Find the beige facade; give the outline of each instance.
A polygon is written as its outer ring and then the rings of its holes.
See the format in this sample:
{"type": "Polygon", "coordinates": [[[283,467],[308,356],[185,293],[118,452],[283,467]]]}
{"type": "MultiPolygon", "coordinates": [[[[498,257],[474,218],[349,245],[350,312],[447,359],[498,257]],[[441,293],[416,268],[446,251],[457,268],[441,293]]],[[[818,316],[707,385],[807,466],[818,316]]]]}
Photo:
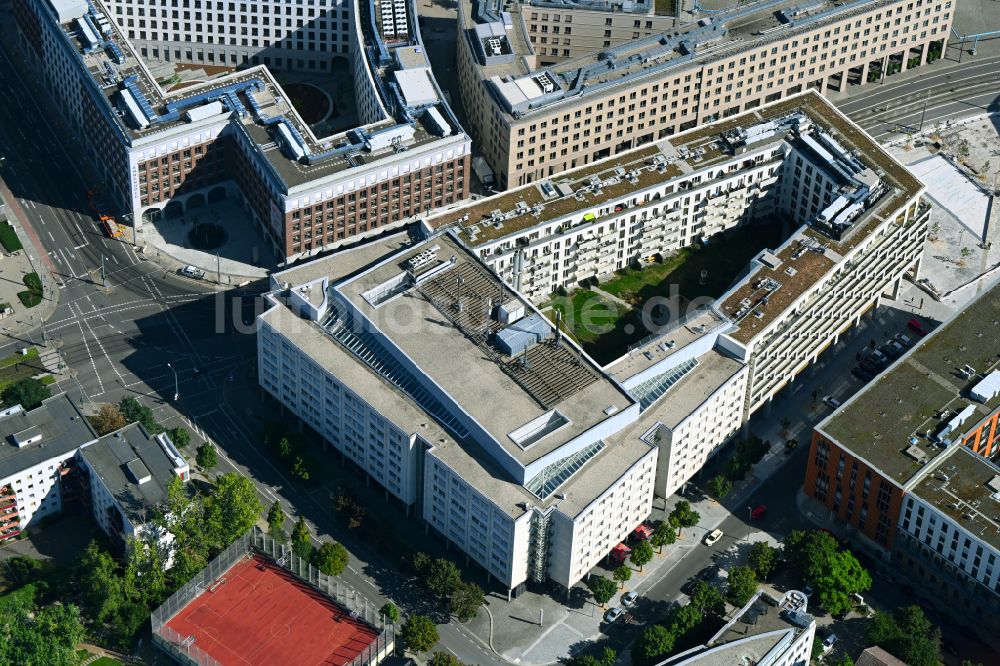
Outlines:
{"type": "MultiPolygon", "coordinates": [[[[953,15],[953,0],[886,0],[816,8],[819,12],[782,21],[772,7],[760,10],[759,22],[753,23],[750,8],[730,20],[720,13],[710,26],[687,25],[680,29],[683,35],[626,42],[616,50],[568,60],[543,70],[541,44],[521,49],[526,13],[529,27],[532,7],[513,8],[508,33],[514,58],[502,63],[487,62],[475,51],[475,38],[458,40],[459,83],[466,103],[468,129],[494,171],[501,188],[515,187],[640,146],[708,121],[733,115],[806,89],[843,90],[851,82],[866,83],[871,73],[907,69],[911,62],[925,64],[931,44],[945,48],[953,15]],[[525,101],[512,109],[497,92],[498,85],[521,83],[544,72],[555,82],[556,91],[525,101]]],[[[472,30],[475,24],[469,1],[462,1],[459,12],[460,30],[472,30]]]]}
{"type": "Polygon", "coordinates": [[[674,28],[679,23],[675,17],[657,15],[651,12],[617,12],[570,8],[526,6],[521,10],[528,37],[535,51],[539,64],[543,66],[587,55],[604,48],[615,47],[634,39],[651,36],[674,28]]]}

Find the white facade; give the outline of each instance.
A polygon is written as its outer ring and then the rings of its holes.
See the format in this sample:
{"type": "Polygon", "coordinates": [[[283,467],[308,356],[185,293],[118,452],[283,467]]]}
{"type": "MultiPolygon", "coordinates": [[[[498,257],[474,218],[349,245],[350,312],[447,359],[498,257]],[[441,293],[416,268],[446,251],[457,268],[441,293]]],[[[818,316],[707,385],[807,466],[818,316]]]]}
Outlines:
{"type": "Polygon", "coordinates": [[[1000,566],[997,561],[1000,556],[996,548],[965,528],[949,516],[914,494],[907,494],[900,514],[899,529],[921,544],[924,549],[933,551],[939,559],[996,593],[1000,593],[1000,566]]]}
{"type": "Polygon", "coordinates": [[[54,457],[20,471],[0,480],[0,489],[9,486],[17,498],[17,508],[20,519],[20,527],[22,531],[43,518],[61,512],[62,506],[60,479],[60,471],[65,461],[72,458],[74,452],[54,457]]]}
{"type": "Polygon", "coordinates": [[[399,428],[392,420],[392,414],[381,414],[342,381],[310,358],[266,321],[261,319],[258,331],[258,362],[259,382],[267,391],[396,497],[407,505],[413,505],[417,498],[416,475],[417,440],[415,435],[399,428]]]}

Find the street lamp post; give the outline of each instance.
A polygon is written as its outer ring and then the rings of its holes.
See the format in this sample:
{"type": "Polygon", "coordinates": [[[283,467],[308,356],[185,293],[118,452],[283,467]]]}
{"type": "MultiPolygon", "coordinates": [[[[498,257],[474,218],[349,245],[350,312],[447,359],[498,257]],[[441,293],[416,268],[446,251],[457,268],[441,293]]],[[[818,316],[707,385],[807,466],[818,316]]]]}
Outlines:
{"type": "Polygon", "coordinates": [[[173,401],[177,401],[179,397],[179,390],[178,377],[176,369],[174,369],[170,363],[167,363],[168,368],[172,370],[175,380],[175,391],[173,401]]]}
{"type": "Polygon", "coordinates": [[[747,506],[748,514],[748,535],[747,540],[749,544],[751,534],[752,524],[752,517],[753,511],[752,507],[747,506]]]}

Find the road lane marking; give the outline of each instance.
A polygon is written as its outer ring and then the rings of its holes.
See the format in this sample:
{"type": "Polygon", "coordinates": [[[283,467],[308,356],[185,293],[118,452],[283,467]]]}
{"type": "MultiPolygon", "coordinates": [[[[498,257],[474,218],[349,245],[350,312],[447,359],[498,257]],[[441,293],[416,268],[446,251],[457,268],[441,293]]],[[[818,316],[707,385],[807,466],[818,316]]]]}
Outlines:
{"type": "Polygon", "coordinates": [[[81,249],[87,245],[87,243],[82,243],[82,244],[75,246],[74,247],[75,250],[81,249]]]}
{"type": "Polygon", "coordinates": [[[51,231],[49,231],[47,232],[52,242],[55,243],[55,241],[54,236],[53,236],[51,231]]]}

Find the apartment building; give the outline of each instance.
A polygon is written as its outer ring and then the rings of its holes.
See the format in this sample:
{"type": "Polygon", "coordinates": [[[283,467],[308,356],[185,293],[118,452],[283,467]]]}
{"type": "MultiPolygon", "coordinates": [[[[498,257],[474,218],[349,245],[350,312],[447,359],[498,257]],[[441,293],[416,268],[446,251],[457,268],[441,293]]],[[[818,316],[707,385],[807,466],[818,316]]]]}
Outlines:
{"type": "Polygon", "coordinates": [[[776,598],[761,590],[742,608],[738,610],[722,628],[703,645],[692,648],[667,659],[656,666],[714,666],[718,664],[737,664],[750,663],[759,666],[796,666],[809,663],[816,631],[816,620],[806,611],[808,601],[800,591],[791,590],[776,598]]]}
{"type": "Polygon", "coordinates": [[[165,566],[169,567],[172,563],[171,545],[174,539],[172,534],[152,524],[154,510],[166,503],[169,484],[176,477],[185,482],[190,478],[189,465],[165,433],[151,436],[138,422],[126,427],[102,437],[94,443],[79,449],[78,456],[89,482],[92,512],[98,524],[116,546],[122,549],[130,538],[154,538],[165,556],[165,566]]]}
{"type": "MultiPolygon", "coordinates": [[[[717,233],[767,217],[790,221],[793,230],[783,244],[756,257],[749,274],[711,305],[730,329],[719,331],[715,320],[703,322],[708,332],[694,358],[715,347],[748,366],[746,376],[733,381],[746,383],[742,421],[767,403],[886,294],[892,294],[904,274],[918,271],[929,218],[929,206],[921,202],[924,188],[898,161],[812,90],[737,116],[712,123],[613,158],[433,216],[425,221],[432,228],[454,227],[459,238],[508,284],[540,303],[560,287],[573,289],[582,280],[610,275],[613,271],[705,241],[717,233]]],[[[652,347],[669,339],[663,331],[652,347]]]]}
{"type": "Polygon", "coordinates": [[[433,77],[410,5],[404,2],[362,6],[363,12],[350,12],[348,31],[317,14],[345,10],[314,4],[255,2],[252,16],[282,18],[283,26],[268,39],[286,40],[258,47],[238,45],[238,62],[232,63],[230,5],[224,11],[193,8],[174,8],[175,3],[105,3],[99,0],[29,0],[14,5],[22,47],[38,67],[38,78],[61,110],[61,120],[75,131],[100,178],[114,215],[136,227],[229,197],[241,198],[246,216],[279,256],[290,262],[399,226],[435,207],[451,204],[466,197],[471,142],[449,109],[433,77]],[[308,57],[328,65],[335,58],[348,57],[360,126],[328,136],[315,136],[268,68],[310,69],[308,57]],[[187,40],[210,29],[227,34],[207,81],[179,83],[159,64],[152,70],[126,34],[149,34],[149,43],[174,52],[169,56],[148,54],[183,65],[208,65],[207,43],[187,40]],[[287,41],[288,32],[339,37],[337,55],[322,56],[325,37],[317,44],[304,45],[303,62],[282,54],[298,48],[298,39],[287,41]],[[173,45],[182,36],[185,45],[178,56],[173,45]]]}
{"type": "Polygon", "coordinates": [[[682,2],[677,2],[675,8],[658,9],[652,0],[608,2],[589,0],[577,0],[570,2],[550,2],[545,0],[516,3],[510,10],[511,15],[518,14],[527,34],[527,40],[536,55],[538,64],[544,67],[569,59],[588,55],[602,49],[619,46],[629,41],[644,38],[670,30],[680,23],[679,15],[682,2]]]}
{"type": "MultiPolygon", "coordinates": [[[[0,412],[0,429],[5,443],[0,447],[0,542],[14,538],[29,527],[35,527],[44,519],[75,508],[90,513],[115,544],[122,549],[128,537],[137,536],[144,530],[153,509],[164,501],[169,480],[176,476],[187,482],[190,468],[165,433],[152,437],[137,423],[100,438],[66,393],[48,398],[30,411],[16,405],[0,412]]],[[[166,547],[173,537],[168,533],[160,538],[166,547]]]]}
{"type": "Polygon", "coordinates": [[[64,393],[47,399],[29,412],[17,405],[0,412],[0,431],[3,435],[3,442],[0,446],[0,542],[16,537],[30,526],[34,526],[47,517],[59,514],[68,498],[78,498],[78,490],[70,473],[74,467],[73,458],[80,447],[94,442],[97,438],[84,417],[64,393]]]}
{"type": "Polygon", "coordinates": [[[457,546],[515,595],[529,582],[551,580],[569,588],[650,514],[657,447],[641,438],[640,403],[602,371],[572,342],[559,334],[527,300],[499,280],[448,231],[414,243],[406,235],[396,235],[273,275],[271,307],[259,317],[258,367],[261,386],[438,533],[457,546]]]}
{"type": "Polygon", "coordinates": [[[996,642],[1000,596],[997,561],[1000,556],[1000,469],[977,443],[984,423],[991,423],[1000,411],[1000,374],[996,352],[1000,314],[1000,286],[992,286],[955,317],[928,335],[873,382],[815,428],[803,492],[826,508],[828,519],[841,526],[860,546],[891,562],[895,571],[912,579],[924,598],[931,599],[981,632],[985,640],[996,642]]]}
{"type": "MultiPolygon", "coordinates": [[[[955,0],[861,0],[807,3],[770,0],[740,4],[725,11],[704,14],[699,21],[646,37],[644,19],[639,37],[552,64],[552,51],[563,47],[541,42],[541,24],[533,24],[531,16],[542,8],[516,4],[501,13],[487,3],[459,2],[458,74],[470,132],[494,171],[500,188],[516,187],[651,143],[718,118],[726,118],[801,91],[843,90],[850,84],[863,84],[941,56],[948,40],[955,0]]],[[[556,40],[553,19],[547,40],[556,40]]],[[[583,12],[572,10],[573,23],[583,12]]],[[[565,39],[565,19],[559,37],[565,39]]]]}

